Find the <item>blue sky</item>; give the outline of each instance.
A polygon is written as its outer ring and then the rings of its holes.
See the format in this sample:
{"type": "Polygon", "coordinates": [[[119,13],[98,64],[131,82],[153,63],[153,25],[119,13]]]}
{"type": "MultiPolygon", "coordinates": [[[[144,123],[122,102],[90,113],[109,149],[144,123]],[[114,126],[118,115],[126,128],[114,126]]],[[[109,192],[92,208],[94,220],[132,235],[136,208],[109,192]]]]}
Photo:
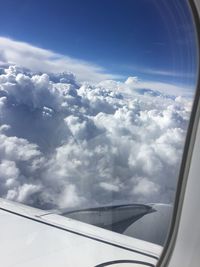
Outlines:
{"type": "Polygon", "coordinates": [[[61,54],[93,63],[104,68],[110,73],[121,75],[125,77],[130,76],[137,76],[143,79],[167,82],[177,84],[185,84],[189,85],[195,82],[196,60],[195,39],[192,21],[188,8],[184,1],[176,0],[163,1],[149,0],[65,0],[43,0],[39,1],[31,0],[8,0],[6,1],[0,1],[1,6],[0,15],[0,36],[8,37],[19,41],[23,41],[38,47],[51,50],[61,54]]]}

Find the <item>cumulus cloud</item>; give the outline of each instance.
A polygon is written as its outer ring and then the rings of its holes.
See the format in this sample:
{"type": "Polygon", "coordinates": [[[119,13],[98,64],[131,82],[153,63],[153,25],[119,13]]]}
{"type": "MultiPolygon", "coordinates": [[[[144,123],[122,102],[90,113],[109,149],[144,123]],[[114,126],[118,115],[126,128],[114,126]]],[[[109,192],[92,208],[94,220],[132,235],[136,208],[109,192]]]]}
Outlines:
{"type": "Polygon", "coordinates": [[[194,91],[193,85],[189,86],[182,84],[182,85],[158,81],[148,80],[141,80],[137,78],[139,77],[130,77],[125,81],[125,85],[126,83],[130,89],[137,89],[143,91],[144,89],[147,90],[152,90],[152,94],[157,94],[161,92],[167,94],[165,93],[175,96],[179,97],[178,96],[182,95],[186,97],[193,97],[194,91]]]}
{"type": "MultiPolygon", "coordinates": [[[[191,107],[191,100],[183,97],[164,93],[156,89],[139,88],[134,85],[140,82],[136,77],[131,77],[124,82],[119,82],[112,80],[101,81],[95,85],[87,82],[79,83],[72,73],[51,74],[34,72],[14,65],[1,68],[0,82],[0,196],[25,203],[44,209],[74,207],[83,207],[113,203],[152,202],[173,202],[174,194],[191,107]]],[[[51,56],[51,52],[46,52],[47,58],[51,56]]],[[[24,43],[20,49],[27,48],[24,43]]]]}

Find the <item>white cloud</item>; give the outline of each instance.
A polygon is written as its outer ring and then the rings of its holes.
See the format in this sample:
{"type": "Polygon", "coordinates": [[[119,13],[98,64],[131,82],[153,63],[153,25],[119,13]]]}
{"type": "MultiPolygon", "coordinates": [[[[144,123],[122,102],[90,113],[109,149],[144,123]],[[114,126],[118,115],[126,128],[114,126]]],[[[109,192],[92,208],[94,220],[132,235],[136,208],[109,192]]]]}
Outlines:
{"type": "Polygon", "coordinates": [[[62,193],[58,196],[58,198],[57,202],[59,207],[62,208],[70,207],[81,206],[81,205],[83,206],[85,201],[84,197],[79,197],[77,190],[75,185],[71,184],[67,184],[62,193]]]}
{"type": "Polygon", "coordinates": [[[141,177],[140,177],[136,179],[136,185],[134,186],[133,193],[136,194],[146,196],[156,194],[159,190],[159,186],[151,181],[150,182],[147,178],[141,177]]]}
{"type": "Polygon", "coordinates": [[[105,69],[100,66],[81,60],[73,58],[63,55],[56,53],[52,51],[40,48],[27,43],[14,40],[4,37],[0,37],[0,47],[1,61],[12,63],[31,69],[32,71],[51,72],[61,72],[65,71],[68,72],[72,72],[76,74],[78,80],[83,81],[97,82],[102,80],[119,78],[119,76],[107,73],[105,69]]]}
{"type": "Polygon", "coordinates": [[[173,77],[177,77],[182,78],[182,77],[193,78],[195,77],[195,74],[194,73],[182,72],[178,72],[174,70],[175,71],[155,69],[147,68],[143,68],[141,69],[143,73],[157,75],[173,77]]]}
{"type": "MultiPolygon", "coordinates": [[[[27,199],[30,199],[32,195],[36,193],[40,190],[40,186],[39,186],[32,184],[27,184],[25,183],[20,187],[16,200],[20,202],[25,202],[29,200],[27,199]]],[[[9,192],[8,193],[9,195],[9,192]]]]}
{"type": "Polygon", "coordinates": [[[141,82],[138,78],[129,78],[126,83],[109,80],[103,81],[95,85],[88,83],[78,84],[72,74],[60,74],[34,73],[14,65],[3,69],[0,78],[0,195],[4,197],[46,209],[98,205],[113,203],[147,202],[172,202],[174,197],[176,183],[179,169],[186,131],[191,109],[191,100],[166,94],[154,89],[137,90],[141,82]]]}
{"type": "MultiPolygon", "coordinates": [[[[0,37],[0,52],[1,56],[0,61],[0,65],[11,64],[16,64],[37,72],[54,73],[64,72],[73,73],[76,75],[78,81],[83,82],[87,81],[91,83],[103,82],[103,84],[107,83],[108,87],[113,87],[113,83],[117,84],[114,80],[120,80],[125,77],[115,74],[109,73],[102,67],[86,61],[70,57],[69,56],[60,54],[53,51],[44,49],[25,42],[18,41],[8,38],[4,37],[0,37]]],[[[194,89],[196,88],[191,88],[191,86],[179,85],[171,83],[154,81],[152,80],[141,80],[134,76],[135,77],[129,77],[125,83],[131,89],[144,89],[158,90],[168,94],[177,95],[181,95],[189,97],[193,97],[194,89]]],[[[157,75],[170,76],[174,76],[178,77],[181,75],[179,73],[162,70],[155,70],[142,68],[140,72],[144,73],[157,75]]],[[[140,69],[136,69],[137,71],[140,69]]]]}
{"type": "Polygon", "coordinates": [[[119,186],[109,183],[103,182],[101,182],[100,185],[103,189],[110,191],[117,192],[119,192],[120,188],[119,186]]]}
{"type": "Polygon", "coordinates": [[[181,96],[189,97],[193,97],[195,90],[195,85],[192,87],[182,85],[178,85],[171,83],[163,82],[148,80],[141,80],[136,77],[130,77],[126,80],[125,84],[127,84],[130,90],[131,89],[150,89],[154,91],[159,91],[169,95],[178,96],[183,95],[181,96]]]}

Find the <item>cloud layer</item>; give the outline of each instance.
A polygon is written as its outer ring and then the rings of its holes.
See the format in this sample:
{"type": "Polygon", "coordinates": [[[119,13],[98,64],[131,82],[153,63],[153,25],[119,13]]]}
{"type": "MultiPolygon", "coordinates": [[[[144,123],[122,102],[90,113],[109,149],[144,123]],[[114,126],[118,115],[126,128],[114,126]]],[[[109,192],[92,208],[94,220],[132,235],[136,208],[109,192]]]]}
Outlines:
{"type": "Polygon", "coordinates": [[[81,60],[62,55],[49,50],[43,49],[24,42],[22,42],[10,39],[11,38],[0,37],[0,62],[10,62],[31,69],[32,71],[51,72],[61,72],[66,71],[70,72],[75,73],[79,81],[83,81],[98,82],[105,79],[112,79],[119,78],[119,76],[112,74],[107,73],[105,69],[100,66],[81,60]]]}
{"type": "MultiPolygon", "coordinates": [[[[77,81],[82,82],[86,81],[95,84],[107,80],[119,80],[126,79],[126,77],[122,75],[111,73],[101,66],[82,60],[70,57],[71,56],[64,55],[23,42],[4,37],[0,37],[0,64],[8,63],[18,65],[31,70],[31,71],[51,74],[61,72],[59,73],[66,72],[75,74],[77,81]]],[[[147,88],[151,90],[157,90],[169,93],[177,96],[181,94],[187,97],[193,97],[193,89],[194,85],[178,84],[168,82],[164,82],[147,79],[148,80],[142,80],[134,79],[134,87],[140,89],[147,88]]],[[[136,71],[140,73],[153,74],[159,77],[159,75],[167,74],[169,77],[173,78],[175,72],[167,72],[159,70],[141,68],[143,69],[135,68],[128,68],[131,74],[130,75],[136,71]]],[[[188,74],[183,74],[182,72],[182,76],[186,77],[188,74]]],[[[132,88],[133,86],[133,79],[132,82],[132,88]]]]}
{"type": "Polygon", "coordinates": [[[124,83],[111,80],[103,81],[95,85],[88,83],[78,83],[72,73],[51,74],[30,72],[26,69],[15,66],[8,66],[0,69],[0,196],[45,209],[73,207],[83,207],[113,203],[152,202],[169,202],[173,200],[191,106],[191,102],[185,98],[165,94],[157,90],[148,89],[135,86],[138,82],[137,78],[131,77],[124,83]]]}

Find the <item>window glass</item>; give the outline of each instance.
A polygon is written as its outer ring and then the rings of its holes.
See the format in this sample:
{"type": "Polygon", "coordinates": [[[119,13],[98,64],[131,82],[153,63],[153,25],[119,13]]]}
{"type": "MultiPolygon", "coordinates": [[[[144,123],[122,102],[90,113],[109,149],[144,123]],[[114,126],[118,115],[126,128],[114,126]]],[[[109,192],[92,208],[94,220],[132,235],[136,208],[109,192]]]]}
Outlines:
{"type": "MultiPolygon", "coordinates": [[[[1,28],[0,33],[0,196],[8,200],[19,202],[69,218],[112,231],[116,243],[121,233],[126,241],[128,236],[163,246],[168,231],[187,129],[191,111],[197,76],[197,46],[195,28],[191,11],[187,1],[112,0],[34,1],[8,1],[1,2],[0,19],[1,28]]],[[[119,266],[139,266],[126,262],[119,266]]],[[[101,232],[105,239],[107,232],[101,232]]]]}

